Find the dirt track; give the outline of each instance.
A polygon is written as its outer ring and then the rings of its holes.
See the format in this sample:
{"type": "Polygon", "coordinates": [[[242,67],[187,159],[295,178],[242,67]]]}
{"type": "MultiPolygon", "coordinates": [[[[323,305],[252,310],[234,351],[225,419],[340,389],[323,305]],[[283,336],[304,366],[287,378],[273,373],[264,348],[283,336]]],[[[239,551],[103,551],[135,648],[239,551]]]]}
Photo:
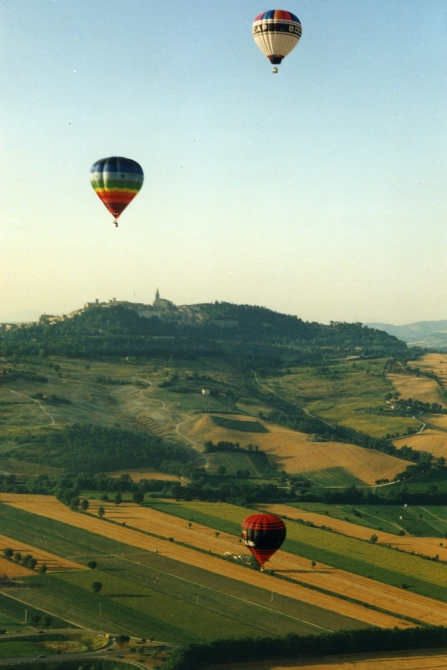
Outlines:
{"type": "Polygon", "coordinates": [[[395,547],[402,551],[433,557],[438,555],[441,561],[447,561],[447,540],[443,541],[438,538],[429,537],[425,538],[406,536],[399,536],[365,527],[321,514],[310,512],[285,505],[279,504],[275,505],[258,505],[259,509],[293,519],[300,519],[311,522],[320,527],[325,526],[341,534],[369,541],[373,533],[378,536],[377,544],[395,547]],[[443,546],[439,546],[442,541],[443,546]]]}
{"type": "MultiPolygon", "coordinates": [[[[0,494],[0,501],[22,509],[109,537],[132,546],[151,551],[156,550],[170,558],[244,582],[248,579],[256,586],[337,612],[378,627],[408,627],[407,623],[357,604],[338,599],[335,594],[344,595],[362,602],[378,606],[399,616],[403,614],[427,623],[445,625],[447,621],[447,604],[324,565],[319,564],[317,569],[312,569],[309,560],[279,551],[269,563],[269,569],[280,571],[289,577],[329,591],[335,595],[328,595],[260,573],[249,571],[240,565],[204,554],[168,541],[146,536],[137,531],[93,517],[72,511],[51,497],[13,494],[0,494]]],[[[217,538],[213,535],[214,531],[194,523],[192,529],[188,529],[186,521],[131,504],[120,505],[116,514],[128,514],[129,524],[145,526],[150,532],[183,541],[184,536],[195,546],[222,554],[226,551],[234,551],[235,545],[242,554],[238,540],[233,536],[223,533],[217,538]]],[[[108,506],[115,509],[115,505],[108,506]]]]}
{"type": "MultiPolygon", "coordinates": [[[[410,651],[382,653],[373,655],[347,655],[305,659],[297,661],[287,659],[283,660],[262,661],[250,663],[234,663],[218,665],[213,664],[212,670],[379,670],[427,670],[433,670],[447,667],[447,650],[424,650],[419,652],[410,651]]],[[[203,670],[211,670],[210,666],[203,666],[203,670]]]]}

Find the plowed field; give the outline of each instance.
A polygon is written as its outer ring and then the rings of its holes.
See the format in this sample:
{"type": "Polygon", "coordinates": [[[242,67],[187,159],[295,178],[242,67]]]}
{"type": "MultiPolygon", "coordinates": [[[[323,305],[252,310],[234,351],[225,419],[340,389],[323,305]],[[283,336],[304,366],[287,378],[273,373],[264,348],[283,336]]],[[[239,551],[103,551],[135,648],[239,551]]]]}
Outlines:
{"type": "MultiPolygon", "coordinates": [[[[309,435],[295,431],[268,422],[262,421],[269,433],[253,433],[231,430],[216,426],[208,416],[201,416],[188,433],[196,440],[200,437],[203,441],[210,440],[214,442],[225,441],[239,442],[242,447],[252,444],[258,445],[260,449],[266,452],[271,460],[275,461],[276,465],[288,473],[303,473],[337,467],[345,468],[353,475],[367,484],[374,485],[377,479],[393,479],[396,474],[404,470],[408,463],[400,459],[376,451],[363,449],[354,445],[331,442],[309,442],[309,435]]],[[[232,416],[232,418],[247,422],[247,416],[232,416]]]]}
{"type": "MultiPolygon", "coordinates": [[[[244,582],[249,578],[253,585],[331,610],[379,627],[408,626],[406,622],[398,621],[393,617],[338,598],[336,593],[359,601],[377,606],[398,616],[405,615],[428,623],[445,625],[447,621],[447,604],[321,564],[315,570],[310,567],[309,560],[281,551],[276,554],[269,567],[276,571],[281,570],[287,577],[325,589],[335,595],[328,595],[254,571],[247,572],[247,568],[179,545],[175,543],[151,537],[125,527],[72,511],[51,497],[13,494],[0,494],[0,501],[32,513],[38,514],[147,550],[156,550],[170,558],[244,582]]],[[[235,547],[231,535],[223,534],[213,538],[209,528],[193,523],[192,533],[183,520],[168,515],[169,537],[179,540],[184,534],[194,546],[205,545],[209,548],[219,546],[222,553],[235,547]]],[[[150,532],[162,535],[166,533],[166,520],[161,521],[159,512],[128,505],[133,521],[143,523],[143,517],[150,526],[150,532]]],[[[120,506],[118,513],[122,513],[126,506],[120,506]]]]}
{"type": "Polygon", "coordinates": [[[277,514],[281,516],[286,516],[291,519],[299,519],[312,522],[316,526],[329,526],[332,530],[347,536],[354,537],[368,541],[373,533],[377,535],[378,539],[377,544],[395,547],[402,551],[433,557],[437,555],[441,561],[447,561],[447,546],[440,546],[440,542],[439,538],[402,536],[397,536],[392,534],[351,523],[340,519],[329,518],[324,515],[280,504],[273,505],[258,505],[259,509],[277,514]]]}
{"type": "MultiPolygon", "coordinates": [[[[46,565],[49,572],[58,572],[72,570],[85,569],[85,567],[72,561],[57,556],[22,542],[17,542],[16,540],[0,535],[0,551],[2,555],[5,548],[11,548],[15,552],[20,552],[23,556],[30,553],[38,562],[36,569],[42,564],[46,565]]],[[[2,559],[5,564],[5,568],[3,562],[0,566],[0,573],[5,573],[9,576],[24,575],[29,575],[35,572],[6,559],[2,559]],[[17,571],[13,571],[15,567],[17,571]]]]}
{"type": "MultiPolygon", "coordinates": [[[[212,670],[376,670],[380,667],[380,670],[433,670],[447,667],[447,650],[424,650],[419,652],[410,651],[383,653],[372,655],[351,655],[304,659],[298,661],[290,660],[282,660],[262,661],[250,663],[233,663],[218,665],[213,664],[212,670]]],[[[210,666],[203,666],[204,670],[209,670],[210,666]]]]}

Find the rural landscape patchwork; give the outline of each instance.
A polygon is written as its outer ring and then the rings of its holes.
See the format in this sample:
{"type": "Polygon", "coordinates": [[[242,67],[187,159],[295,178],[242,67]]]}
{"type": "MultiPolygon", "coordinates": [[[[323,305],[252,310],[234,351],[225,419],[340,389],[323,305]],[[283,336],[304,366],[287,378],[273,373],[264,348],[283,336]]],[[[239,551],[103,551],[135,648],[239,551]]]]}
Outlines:
{"type": "Polygon", "coordinates": [[[262,308],[221,303],[193,305],[186,311],[167,303],[147,319],[136,304],[92,303],[65,317],[43,317],[36,323],[3,324],[0,331],[0,665],[26,664],[38,668],[125,668],[134,666],[170,670],[203,667],[241,669],[359,667],[410,668],[444,666],[447,641],[447,354],[408,345],[387,332],[357,324],[335,323],[324,327],[262,308]],[[243,520],[255,514],[274,515],[285,523],[287,536],[280,549],[261,566],[240,534],[243,520]]]}

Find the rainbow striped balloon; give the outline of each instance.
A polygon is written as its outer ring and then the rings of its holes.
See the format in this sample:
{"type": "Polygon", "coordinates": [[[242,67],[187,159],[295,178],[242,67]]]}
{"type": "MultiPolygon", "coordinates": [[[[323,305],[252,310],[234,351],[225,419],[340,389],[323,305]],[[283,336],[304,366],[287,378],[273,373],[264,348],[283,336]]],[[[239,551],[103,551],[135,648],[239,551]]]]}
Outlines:
{"type": "Polygon", "coordinates": [[[134,160],[122,157],[109,157],[98,161],[91,167],[90,174],[90,181],[96,193],[103,203],[115,218],[114,224],[117,225],[117,220],[122,212],[137,194],[143,185],[144,175],[141,166],[134,160]]]}
{"type": "Polygon", "coordinates": [[[302,33],[302,26],[300,20],[293,13],[283,10],[269,10],[258,15],[255,19],[252,26],[252,33],[256,44],[269,59],[272,64],[280,64],[282,60],[297,45],[302,33]]]}

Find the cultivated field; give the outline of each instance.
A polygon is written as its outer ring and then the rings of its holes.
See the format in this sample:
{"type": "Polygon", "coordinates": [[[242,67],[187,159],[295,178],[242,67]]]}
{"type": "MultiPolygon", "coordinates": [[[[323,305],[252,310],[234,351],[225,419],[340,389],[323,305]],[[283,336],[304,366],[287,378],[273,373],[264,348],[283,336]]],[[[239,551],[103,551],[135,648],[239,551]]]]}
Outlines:
{"type": "MultiPolygon", "coordinates": [[[[276,635],[294,632],[305,634],[323,631],[363,627],[366,623],[311,603],[272,591],[264,581],[260,587],[252,582],[251,572],[239,566],[245,577],[244,581],[233,579],[207,568],[207,554],[189,551],[206,559],[202,567],[195,566],[191,561],[169,559],[161,543],[159,552],[137,547],[38,515],[29,513],[6,505],[1,505],[0,527],[11,529],[9,534],[19,539],[23,536],[32,538],[33,544],[52,547],[66,557],[76,555],[84,564],[93,559],[99,563],[95,571],[85,570],[33,576],[22,580],[33,587],[12,591],[23,604],[42,608],[54,615],[63,616],[70,621],[96,628],[163,640],[185,642],[220,637],[223,630],[228,637],[276,635]],[[101,593],[95,596],[91,589],[92,580],[98,580],[104,585],[101,593]]],[[[151,539],[141,533],[132,532],[144,539],[151,539]]],[[[173,544],[165,541],[167,551],[173,544]]],[[[102,521],[103,526],[115,525],[102,521]]]]}
{"type": "Polygon", "coordinates": [[[181,477],[169,474],[165,474],[155,470],[147,468],[142,468],[138,469],[127,469],[111,472],[107,472],[107,475],[111,477],[119,477],[124,474],[129,475],[134,482],[139,482],[143,479],[151,480],[176,481],[182,482],[181,477]]]}
{"type": "MultiPolygon", "coordinates": [[[[209,440],[216,442],[223,440],[238,442],[244,447],[251,443],[259,446],[278,467],[288,473],[303,473],[338,467],[349,471],[353,476],[369,485],[374,485],[377,479],[382,478],[392,479],[398,473],[403,471],[409,462],[375,451],[364,449],[351,444],[344,444],[333,442],[311,442],[307,434],[301,433],[267,422],[261,422],[269,429],[267,433],[251,433],[220,428],[213,423],[208,415],[193,419],[195,424],[190,426],[189,434],[200,443],[209,440]]],[[[247,421],[248,417],[240,415],[231,418],[247,421]]]]}
{"type": "Polygon", "coordinates": [[[393,389],[384,374],[387,363],[386,359],[368,361],[353,361],[339,360],[328,366],[306,368],[300,367],[281,377],[268,379],[259,383],[260,387],[270,391],[323,419],[331,424],[349,427],[379,438],[389,433],[406,433],[408,428],[416,429],[417,423],[412,417],[389,416],[372,413],[369,410],[383,406],[385,394],[393,389]]]}
{"type": "MultiPolygon", "coordinates": [[[[436,537],[413,537],[408,535],[400,536],[390,533],[376,530],[340,519],[329,517],[323,514],[307,511],[305,509],[279,504],[271,505],[257,505],[260,510],[273,513],[291,519],[299,519],[306,522],[311,522],[317,527],[324,526],[340,534],[368,541],[373,533],[377,536],[377,545],[381,545],[396,548],[401,551],[432,557],[438,556],[441,561],[447,562],[447,542],[442,542],[436,537]]],[[[410,512],[405,510],[403,506],[399,508],[402,518],[401,524],[405,521],[405,516],[409,516],[410,512]]],[[[447,519],[438,518],[441,525],[447,529],[447,519]]],[[[434,514],[426,508],[421,508],[427,516],[434,514]]],[[[396,531],[401,530],[404,526],[395,523],[396,531]]]]}
{"type": "Polygon", "coordinates": [[[421,371],[426,371],[435,373],[442,383],[443,387],[447,388],[447,354],[428,353],[421,357],[416,361],[409,363],[413,366],[419,367],[421,371]]]}
{"type": "Polygon", "coordinates": [[[407,399],[411,398],[426,403],[436,403],[445,406],[445,402],[438,384],[436,380],[421,376],[404,374],[388,373],[387,377],[394,387],[401,395],[402,399],[407,399]]]}
{"type": "MultiPolygon", "coordinates": [[[[376,654],[350,655],[303,659],[297,661],[285,659],[284,660],[262,661],[250,663],[230,663],[222,665],[213,664],[212,670],[375,670],[379,669],[384,670],[433,670],[447,667],[447,650],[424,650],[422,651],[412,651],[392,652],[376,654]]],[[[203,666],[205,670],[211,670],[211,666],[203,666]]]]}
{"type": "MultiPolygon", "coordinates": [[[[141,549],[159,553],[171,559],[242,582],[249,580],[252,585],[332,611],[379,627],[404,626],[409,624],[393,617],[338,598],[335,594],[348,596],[360,602],[369,602],[401,617],[403,601],[408,602],[406,615],[422,621],[428,618],[432,622],[439,620],[447,621],[447,605],[419,596],[414,596],[364,578],[325,566],[320,566],[318,571],[310,569],[308,560],[279,551],[270,567],[283,572],[291,579],[295,578],[304,583],[327,589],[332,595],[309,589],[296,583],[291,583],[254,571],[247,572],[247,568],[179,545],[175,543],[148,536],[125,527],[72,511],[57,501],[46,496],[23,496],[12,494],[0,494],[0,500],[10,505],[69,524],[141,549]]],[[[169,536],[176,538],[175,518],[172,516],[169,536]]],[[[227,550],[227,541],[223,537],[220,554],[227,550]]],[[[208,529],[204,529],[207,541],[211,542],[208,529]]]]}
{"type": "MultiPolygon", "coordinates": [[[[0,534],[0,551],[2,555],[5,548],[10,548],[15,552],[20,552],[22,556],[30,554],[38,561],[36,571],[41,564],[45,564],[49,572],[84,569],[84,566],[69,560],[60,557],[23,542],[20,542],[0,534]]],[[[2,558],[1,560],[5,562],[0,564],[0,573],[5,572],[9,576],[24,575],[28,575],[34,572],[16,563],[2,558]],[[18,570],[23,570],[19,574],[18,570]],[[13,572],[14,568],[18,571],[13,572]]]]}
{"type": "MultiPolygon", "coordinates": [[[[376,545],[292,522],[288,524],[286,541],[283,548],[288,552],[279,551],[269,562],[269,567],[307,585],[325,589],[340,596],[349,596],[361,602],[369,603],[397,613],[403,613],[421,621],[432,622],[432,614],[443,626],[446,621],[446,605],[442,604],[436,615],[437,605],[431,599],[429,609],[425,611],[427,595],[447,601],[447,591],[444,587],[446,566],[434,561],[428,562],[421,558],[403,552],[399,554],[384,546],[376,545]],[[420,595],[398,587],[405,582],[420,594],[424,593],[423,601],[418,600],[420,595]],[[318,561],[318,569],[310,568],[312,559],[318,561]],[[373,576],[385,584],[370,580],[369,575],[373,576]],[[420,604],[422,609],[416,614],[420,604]]],[[[234,532],[238,532],[240,521],[247,513],[245,509],[230,505],[192,502],[194,503],[166,504],[165,508],[172,507],[175,514],[195,519],[212,527],[228,530],[233,523],[234,532]]]]}
{"type": "MultiPolygon", "coordinates": [[[[317,569],[312,568],[308,557],[280,551],[269,561],[269,568],[279,572],[290,579],[318,589],[323,589],[334,595],[327,595],[296,584],[286,583],[264,574],[250,572],[250,582],[254,585],[328,609],[378,626],[389,625],[390,617],[349,602],[338,600],[337,597],[347,597],[379,607],[398,616],[404,615],[428,623],[446,624],[447,620],[447,604],[348,572],[319,561],[317,569]],[[388,621],[385,625],[383,617],[388,621]]],[[[172,559],[241,581],[247,581],[246,568],[193,550],[168,541],[150,537],[125,527],[71,511],[56,500],[43,496],[15,496],[11,494],[1,494],[0,499],[10,505],[49,517],[146,550],[155,550],[172,559]]],[[[392,550],[318,530],[291,524],[288,529],[289,546],[304,547],[318,557],[322,545],[328,557],[335,556],[334,551],[346,552],[354,562],[365,561],[367,569],[392,575],[396,565],[396,556],[392,550]],[[370,561],[377,563],[374,568],[370,561]]],[[[157,528],[166,537],[189,539],[189,544],[205,551],[212,547],[222,554],[226,551],[234,551],[235,541],[225,535],[213,538],[210,529],[194,523],[192,528],[186,528],[184,521],[171,517],[168,522],[168,534],[164,530],[165,522],[151,510],[143,509],[140,519],[153,520],[151,533],[157,528]]],[[[395,572],[395,578],[417,579],[423,569],[422,559],[404,554],[399,559],[400,574],[395,572]]],[[[430,582],[444,584],[445,567],[438,563],[430,563],[423,576],[430,582]]],[[[207,505],[216,513],[229,512],[240,521],[247,511],[230,505],[207,505]]],[[[201,503],[192,503],[193,508],[201,507],[201,503]]],[[[135,512],[134,520],[138,523],[139,513],[135,512]]]]}

